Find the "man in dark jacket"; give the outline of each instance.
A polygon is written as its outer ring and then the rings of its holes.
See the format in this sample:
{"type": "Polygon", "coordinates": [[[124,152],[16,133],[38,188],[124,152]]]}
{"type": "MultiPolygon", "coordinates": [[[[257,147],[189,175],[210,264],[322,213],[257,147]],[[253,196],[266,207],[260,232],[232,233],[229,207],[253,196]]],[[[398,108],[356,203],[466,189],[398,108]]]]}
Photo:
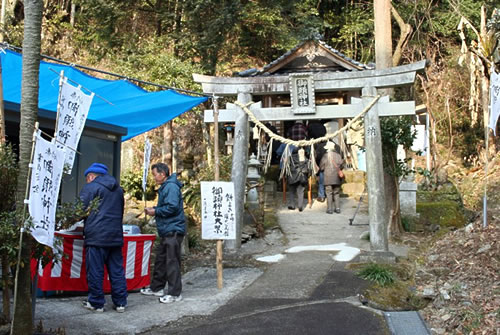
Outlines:
{"type": "Polygon", "coordinates": [[[124,200],[123,191],[114,177],[108,174],[107,166],[99,163],[93,163],[84,173],[87,183],[80,192],[80,197],[85,208],[89,206],[91,201],[98,198],[99,204],[96,211],[92,211],[85,220],[84,229],[84,239],[86,263],[86,271],[88,286],[88,299],[83,302],[86,309],[103,313],[105,301],[103,290],[104,265],[106,265],[110,279],[112,300],[117,312],[124,312],[127,304],[127,288],[123,265],[122,247],[123,243],[123,227],[122,223],[124,206],[124,200]]]}
{"type": "Polygon", "coordinates": [[[156,248],[156,257],[154,267],[153,277],[150,284],[150,287],[142,289],[141,293],[147,295],[158,296],[161,303],[169,303],[182,300],[181,291],[182,291],[181,270],[181,251],[180,249],[183,238],[186,233],[185,219],[181,189],[183,185],[177,178],[175,172],[170,176],[168,166],[163,163],[152,164],[152,173],[157,185],[161,185],[158,191],[158,203],[156,207],[150,207],[145,209],[146,214],[155,217],[158,233],[160,237],[160,242],[156,248]],[[168,282],[167,294],[164,295],[164,288],[168,282]]]}

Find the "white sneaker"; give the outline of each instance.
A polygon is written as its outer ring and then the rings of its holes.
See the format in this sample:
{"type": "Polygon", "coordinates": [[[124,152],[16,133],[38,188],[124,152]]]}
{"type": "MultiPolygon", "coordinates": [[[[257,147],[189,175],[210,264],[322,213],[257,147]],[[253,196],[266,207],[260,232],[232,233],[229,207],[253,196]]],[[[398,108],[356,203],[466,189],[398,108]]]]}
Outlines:
{"type": "Polygon", "coordinates": [[[114,306],[114,309],[117,311],[115,312],[121,313],[125,312],[126,306],[114,306]]]}
{"type": "Polygon", "coordinates": [[[104,308],[103,307],[99,308],[97,308],[93,306],[86,300],[82,302],[84,308],[89,310],[92,311],[101,313],[104,312],[104,308]]]}
{"type": "Polygon", "coordinates": [[[177,302],[182,300],[182,296],[181,295],[177,296],[168,295],[168,294],[160,298],[159,299],[160,303],[170,303],[177,302]]]}
{"type": "Polygon", "coordinates": [[[156,291],[150,290],[152,289],[148,287],[140,290],[140,293],[144,295],[153,296],[162,297],[164,294],[163,290],[156,291]]]}

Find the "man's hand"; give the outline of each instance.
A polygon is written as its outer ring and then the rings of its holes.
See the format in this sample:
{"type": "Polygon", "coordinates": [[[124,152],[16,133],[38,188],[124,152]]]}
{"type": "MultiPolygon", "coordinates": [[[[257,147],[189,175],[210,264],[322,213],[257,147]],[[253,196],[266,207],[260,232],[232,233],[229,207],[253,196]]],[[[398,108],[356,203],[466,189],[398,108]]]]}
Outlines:
{"type": "Polygon", "coordinates": [[[147,207],[146,209],[145,207],[145,212],[147,215],[154,216],[155,214],[155,209],[152,207],[147,207]]]}

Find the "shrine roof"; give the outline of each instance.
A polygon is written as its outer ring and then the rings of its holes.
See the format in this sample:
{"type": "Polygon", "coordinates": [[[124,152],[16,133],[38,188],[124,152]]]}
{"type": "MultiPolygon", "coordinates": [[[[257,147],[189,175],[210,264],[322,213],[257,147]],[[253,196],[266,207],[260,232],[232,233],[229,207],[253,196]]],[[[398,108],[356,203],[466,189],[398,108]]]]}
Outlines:
{"type": "Polygon", "coordinates": [[[242,77],[264,76],[288,73],[293,72],[304,72],[341,71],[355,71],[372,70],[375,68],[374,64],[365,64],[352,59],[323,41],[314,39],[315,40],[306,40],[302,42],[265,66],[261,70],[255,69],[248,69],[237,73],[237,76],[242,77]],[[312,47],[316,50],[311,52],[312,47]],[[317,57],[319,60],[314,62],[317,57]]]}

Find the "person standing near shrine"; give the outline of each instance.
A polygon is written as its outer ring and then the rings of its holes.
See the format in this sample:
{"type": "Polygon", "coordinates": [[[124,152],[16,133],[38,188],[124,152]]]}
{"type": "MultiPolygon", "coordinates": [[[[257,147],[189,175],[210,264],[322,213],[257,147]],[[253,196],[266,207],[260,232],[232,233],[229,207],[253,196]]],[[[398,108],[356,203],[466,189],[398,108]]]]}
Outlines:
{"type": "Polygon", "coordinates": [[[340,213],[340,201],[339,197],[340,193],[340,186],[342,182],[342,178],[339,175],[339,170],[342,170],[344,165],[344,161],[339,153],[335,150],[336,146],[334,142],[329,141],[324,147],[327,151],[324,154],[320,162],[320,170],[324,172],[324,180],[327,199],[327,214],[333,214],[333,212],[340,213]],[[333,209],[333,205],[335,205],[335,210],[333,209]]]}
{"type": "Polygon", "coordinates": [[[141,294],[160,297],[159,300],[162,303],[170,303],[182,300],[181,291],[182,291],[181,268],[181,244],[186,232],[185,219],[181,189],[183,185],[177,178],[176,172],[170,175],[168,166],[163,163],[152,164],[152,174],[157,185],[160,185],[158,192],[158,201],[157,206],[145,208],[145,214],[155,217],[158,233],[160,237],[160,241],[156,248],[156,257],[154,265],[153,277],[148,288],[141,289],[141,294]],[[167,290],[167,294],[164,294],[165,285],[168,284],[167,290]]]}
{"type": "Polygon", "coordinates": [[[115,310],[120,313],[125,311],[127,304],[127,287],[123,264],[122,248],[124,243],[122,222],[124,207],[124,194],[116,179],[107,173],[108,169],[106,165],[99,163],[93,163],[84,173],[87,183],[82,189],[79,196],[83,203],[84,208],[88,208],[92,200],[99,199],[98,209],[90,212],[84,223],[84,240],[86,263],[86,271],[88,286],[88,298],[83,303],[83,307],[92,311],[99,312],[104,312],[105,297],[103,292],[104,264],[108,271],[111,288],[111,295],[115,310]]]}

